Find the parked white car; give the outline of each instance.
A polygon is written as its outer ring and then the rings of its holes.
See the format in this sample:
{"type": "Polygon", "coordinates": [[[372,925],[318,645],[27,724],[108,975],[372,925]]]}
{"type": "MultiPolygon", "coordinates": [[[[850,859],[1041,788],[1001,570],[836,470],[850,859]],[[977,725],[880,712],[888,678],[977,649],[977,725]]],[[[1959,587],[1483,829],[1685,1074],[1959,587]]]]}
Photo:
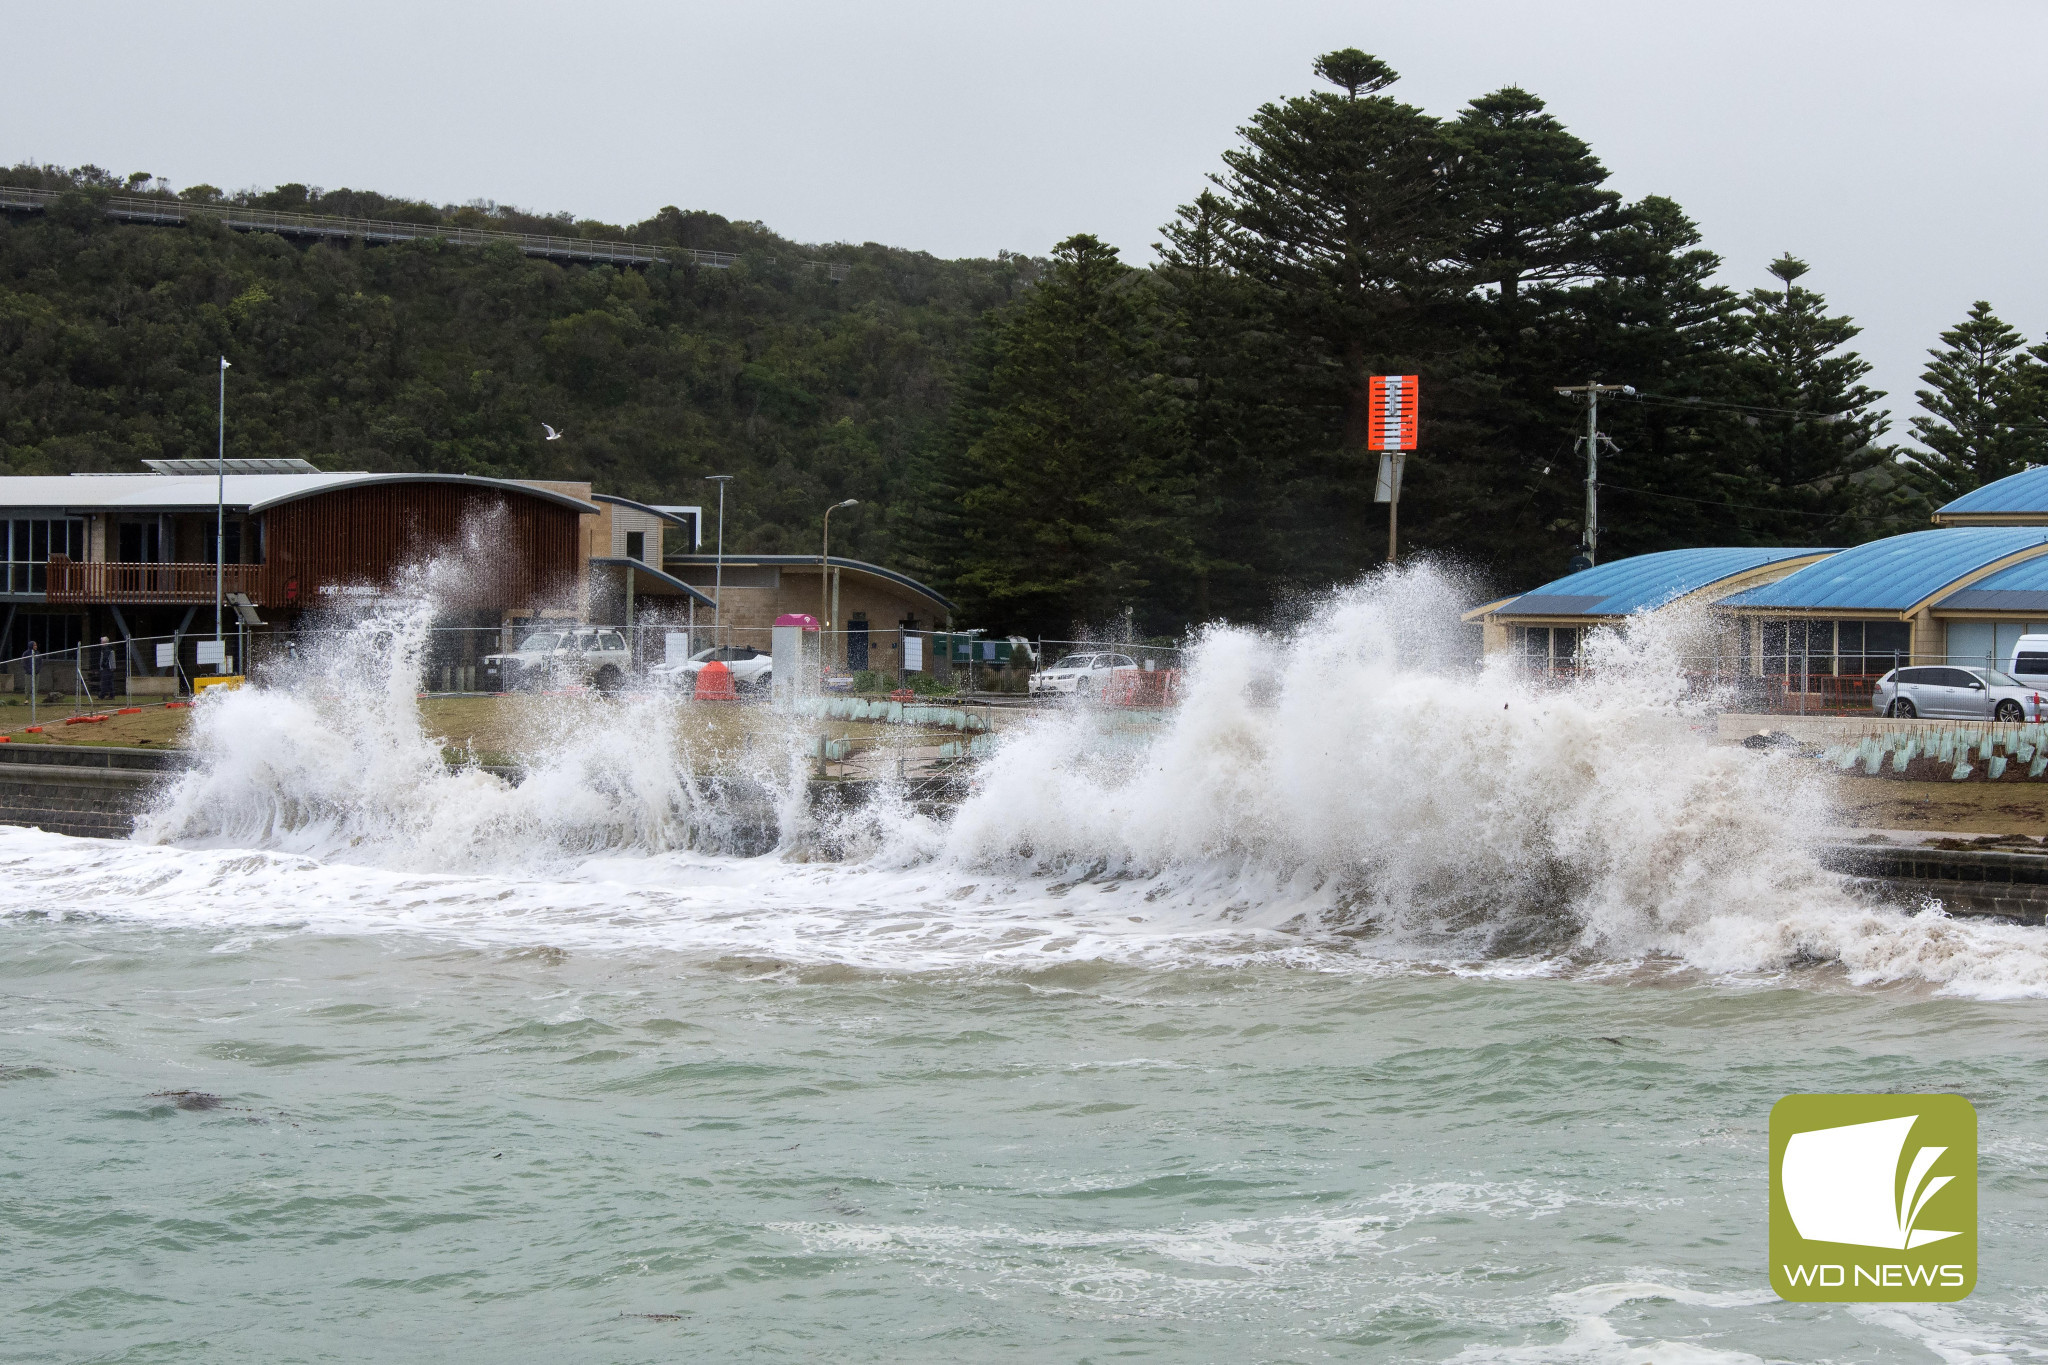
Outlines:
{"type": "Polygon", "coordinates": [[[724,663],[730,672],[736,691],[768,691],[772,684],[772,653],[747,646],[723,646],[702,649],[683,662],[656,665],[649,670],[649,678],[661,686],[694,688],[697,675],[707,663],[716,660],[724,663]]]}
{"type": "Polygon", "coordinates": [[[483,690],[497,692],[588,684],[607,694],[622,687],[632,667],[631,652],[621,631],[607,628],[572,627],[534,631],[525,637],[515,651],[487,655],[481,662],[479,683],[483,690]]]}
{"type": "Polygon", "coordinates": [[[1139,666],[1131,656],[1110,652],[1066,655],[1051,667],[1032,674],[1028,686],[1031,695],[1066,695],[1085,696],[1098,693],[1107,681],[1118,674],[1140,672],[1139,666]]]}
{"type": "Polygon", "coordinates": [[[1877,714],[1900,718],[1926,717],[2029,722],[2048,718],[2048,695],[1995,669],[1976,667],[1924,666],[1896,669],[1883,676],[1873,688],[1872,705],[1877,714]]]}

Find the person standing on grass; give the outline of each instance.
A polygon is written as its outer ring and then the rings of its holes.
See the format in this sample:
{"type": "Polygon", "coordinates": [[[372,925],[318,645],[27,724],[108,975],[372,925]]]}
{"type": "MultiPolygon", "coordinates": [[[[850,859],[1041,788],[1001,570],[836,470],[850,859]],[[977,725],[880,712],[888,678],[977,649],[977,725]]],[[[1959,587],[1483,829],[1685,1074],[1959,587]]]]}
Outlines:
{"type": "Polygon", "coordinates": [[[102,635],[96,657],[96,690],[101,699],[111,696],[114,690],[115,675],[118,664],[117,654],[108,636],[102,635]]]}

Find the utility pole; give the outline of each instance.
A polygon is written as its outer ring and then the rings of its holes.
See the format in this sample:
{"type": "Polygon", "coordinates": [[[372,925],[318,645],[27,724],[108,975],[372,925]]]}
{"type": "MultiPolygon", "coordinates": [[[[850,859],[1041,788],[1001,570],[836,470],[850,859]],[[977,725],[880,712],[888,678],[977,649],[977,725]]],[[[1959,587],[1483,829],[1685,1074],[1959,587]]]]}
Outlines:
{"type": "Polygon", "coordinates": [[[731,475],[705,476],[719,485],[719,499],[714,599],[714,646],[718,646],[721,640],[722,612],[722,561],[723,557],[722,534],[723,513],[727,483],[735,476],[731,475]]]}
{"type": "MultiPolygon", "coordinates": [[[[224,574],[224,480],[225,476],[224,445],[225,375],[230,365],[223,354],[220,358],[218,421],[217,470],[216,581],[216,623],[215,636],[216,654],[220,653],[223,640],[224,574]]],[[[216,668],[220,666],[222,660],[216,659],[216,668]]]]}
{"type": "Polygon", "coordinates": [[[1559,387],[1554,391],[1563,396],[1585,395],[1587,403],[1587,424],[1585,440],[1587,457],[1586,504],[1582,552],[1589,566],[1597,562],[1598,530],[1598,449],[1600,438],[1598,427],[1598,400],[1601,393],[1619,393],[1631,397],[1637,391],[1630,385],[1603,384],[1590,380],[1584,385],[1559,387]]]}

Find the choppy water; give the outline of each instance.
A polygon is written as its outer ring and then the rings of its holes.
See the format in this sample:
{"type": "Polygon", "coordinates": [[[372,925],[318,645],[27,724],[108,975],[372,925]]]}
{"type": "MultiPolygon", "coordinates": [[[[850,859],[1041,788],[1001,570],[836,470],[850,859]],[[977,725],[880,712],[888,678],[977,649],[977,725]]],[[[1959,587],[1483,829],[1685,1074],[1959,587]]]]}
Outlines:
{"type": "Polygon", "coordinates": [[[1681,698],[1676,643],[1644,631],[1609,642],[1608,680],[1556,695],[1428,667],[1443,587],[1422,574],[1336,599],[1315,617],[1316,648],[1280,652],[1247,635],[1211,637],[1176,721],[1150,745],[1107,744],[1085,715],[1012,736],[974,801],[943,825],[897,810],[819,831],[790,798],[777,851],[739,857],[691,762],[626,705],[606,735],[536,752],[525,787],[441,772],[433,745],[400,727],[302,722],[409,710],[405,621],[378,623],[378,649],[320,662],[288,688],[210,698],[197,715],[203,766],[126,845],[0,829],[0,1361],[953,1359],[1481,1362],[2016,1361],[2048,1356],[2048,1118],[2048,955],[2041,932],[1904,915],[1855,902],[1805,852],[1827,814],[1796,764],[1703,742],[1681,698]],[[1961,1091],[1983,1123],[1983,1267],[1976,1295],[1956,1306],[1870,1309],[1781,1304],[1765,1281],[1765,1127],[1776,1098],[1808,1089],[1961,1091]]]}

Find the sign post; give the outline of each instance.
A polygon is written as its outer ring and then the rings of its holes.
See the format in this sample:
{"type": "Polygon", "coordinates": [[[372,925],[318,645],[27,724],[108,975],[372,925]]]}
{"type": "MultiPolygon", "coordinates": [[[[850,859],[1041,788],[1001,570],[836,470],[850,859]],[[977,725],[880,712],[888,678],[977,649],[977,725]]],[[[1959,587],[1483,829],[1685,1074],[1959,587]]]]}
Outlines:
{"type": "Polygon", "coordinates": [[[1381,452],[1375,500],[1389,505],[1389,565],[1397,561],[1398,505],[1406,452],[1416,447],[1419,383],[1416,375],[1370,377],[1368,448],[1381,452]]]}

